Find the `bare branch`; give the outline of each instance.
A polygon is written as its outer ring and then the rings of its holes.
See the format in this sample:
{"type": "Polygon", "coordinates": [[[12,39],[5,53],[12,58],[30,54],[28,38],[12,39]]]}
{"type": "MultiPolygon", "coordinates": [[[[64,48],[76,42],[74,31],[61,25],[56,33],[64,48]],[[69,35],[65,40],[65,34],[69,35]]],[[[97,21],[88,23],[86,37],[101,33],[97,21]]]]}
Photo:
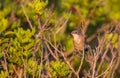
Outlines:
{"type": "Polygon", "coordinates": [[[33,26],[25,10],[24,11],[24,7],[22,3],[21,4],[22,10],[26,18],[29,25],[32,30],[33,26]]]}

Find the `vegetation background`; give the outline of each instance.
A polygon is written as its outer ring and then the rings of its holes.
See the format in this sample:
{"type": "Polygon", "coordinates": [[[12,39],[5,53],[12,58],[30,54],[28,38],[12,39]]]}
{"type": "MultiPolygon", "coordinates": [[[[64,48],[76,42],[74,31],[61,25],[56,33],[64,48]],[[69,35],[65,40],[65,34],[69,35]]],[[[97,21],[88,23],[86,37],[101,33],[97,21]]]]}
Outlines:
{"type": "Polygon", "coordinates": [[[120,78],[120,20],[119,22],[120,16],[120,0],[0,0],[0,78],[83,78],[81,77],[88,78],[120,78]],[[74,29],[80,29],[78,30],[83,31],[87,41],[89,45],[89,51],[81,55],[73,53],[74,52],[73,39],[70,34],[74,29]],[[73,52],[72,56],[67,55],[73,52]]]}

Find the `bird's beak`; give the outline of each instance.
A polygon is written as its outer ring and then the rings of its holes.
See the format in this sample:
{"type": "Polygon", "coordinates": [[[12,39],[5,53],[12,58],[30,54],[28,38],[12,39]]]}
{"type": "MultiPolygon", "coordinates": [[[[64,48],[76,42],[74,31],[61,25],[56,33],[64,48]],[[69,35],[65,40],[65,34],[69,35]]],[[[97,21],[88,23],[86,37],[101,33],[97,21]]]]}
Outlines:
{"type": "Polygon", "coordinates": [[[73,32],[71,32],[70,35],[73,36],[73,32]]]}

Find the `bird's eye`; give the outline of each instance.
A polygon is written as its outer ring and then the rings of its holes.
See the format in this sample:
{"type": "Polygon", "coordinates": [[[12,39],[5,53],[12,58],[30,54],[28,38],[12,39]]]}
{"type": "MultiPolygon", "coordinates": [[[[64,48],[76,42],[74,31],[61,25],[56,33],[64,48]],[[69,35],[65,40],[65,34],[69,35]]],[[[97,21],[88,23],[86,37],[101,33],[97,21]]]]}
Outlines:
{"type": "Polygon", "coordinates": [[[76,34],[79,32],[75,31],[75,35],[76,34]]]}

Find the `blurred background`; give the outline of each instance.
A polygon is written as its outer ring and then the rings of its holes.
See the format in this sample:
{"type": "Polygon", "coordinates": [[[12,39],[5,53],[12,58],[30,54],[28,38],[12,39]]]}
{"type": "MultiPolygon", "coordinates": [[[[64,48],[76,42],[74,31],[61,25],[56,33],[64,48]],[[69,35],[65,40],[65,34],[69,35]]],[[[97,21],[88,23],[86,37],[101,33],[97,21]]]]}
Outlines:
{"type": "MultiPolygon", "coordinates": [[[[112,28],[115,29],[115,25],[119,22],[120,18],[120,0],[0,0],[0,50],[0,59],[1,57],[0,63],[1,61],[0,69],[1,73],[0,76],[6,75],[3,77],[5,78],[9,75],[7,70],[7,74],[4,69],[8,70],[4,67],[9,67],[7,68],[11,71],[8,72],[12,74],[13,77],[13,72],[12,67],[16,69],[16,70],[22,68],[23,62],[24,64],[23,60],[26,61],[25,57],[30,58],[31,58],[32,52],[31,47],[36,47],[36,44],[38,47],[38,42],[42,42],[40,47],[46,49],[46,45],[45,47],[43,43],[44,42],[43,38],[48,38],[55,45],[60,44],[58,48],[62,47],[63,51],[68,52],[72,51],[74,48],[72,35],[71,37],[70,32],[76,29],[81,30],[82,23],[83,24],[87,25],[87,29],[85,33],[87,42],[91,47],[93,50],[98,44],[98,40],[97,42],[98,34],[102,33],[108,30],[112,31],[112,28]],[[26,54],[23,53],[23,59],[21,59],[22,54],[18,52],[21,51],[25,51],[26,50],[26,54]],[[8,55],[7,54],[3,55],[7,47],[8,51],[8,55]],[[30,50],[21,48],[22,46],[24,47],[26,46],[30,48],[28,49],[30,50]],[[9,49],[11,47],[7,46],[10,44],[13,48],[9,49]],[[9,66],[3,65],[6,64],[6,60],[8,65],[9,66]],[[14,58],[15,59],[17,60],[15,62],[14,58]],[[40,34],[43,33],[44,31],[44,34],[40,34]],[[8,57],[8,56],[10,56],[12,57],[8,57]],[[16,64],[15,65],[15,66],[12,65],[16,64]],[[29,45],[30,42],[31,44],[29,45]],[[16,54],[17,51],[18,53],[16,54]],[[16,67],[21,67],[19,68],[16,67]]],[[[37,54],[35,54],[36,58],[33,57],[28,61],[31,66],[32,63],[34,68],[35,64],[40,62],[40,59],[38,62],[38,58],[41,58],[41,56],[37,56],[42,53],[37,53],[40,51],[36,51],[37,54]],[[37,60],[37,62],[33,60],[37,60]]],[[[31,74],[32,70],[33,69],[27,69],[28,73],[33,76],[33,74],[31,74]]],[[[115,78],[119,78],[120,74],[120,70],[119,72],[115,78]]],[[[39,70],[39,65],[38,67],[35,71],[39,70]]],[[[76,58],[76,62],[79,62],[76,58]]],[[[37,77],[38,75],[38,71],[36,76],[37,77]]]]}
{"type": "MultiPolygon", "coordinates": [[[[88,26],[86,33],[86,36],[87,38],[90,37],[97,32],[102,32],[103,28],[104,30],[103,26],[108,26],[105,24],[113,24],[117,22],[120,18],[120,1],[118,0],[81,0],[60,0],[48,0],[47,4],[43,10],[44,10],[44,14],[43,12],[41,16],[41,21],[44,22],[45,22],[46,18],[48,18],[50,15],[50,11],[51,11],[53,15],[51,17],[49,21],[49,25],[53,27],[56,21],[63,23],[69,16],[69,19],[66,24],[66,26],[61,27],[61,29],[57,38],[61,40],[62,40],[63,44],[65,45],[67,50],[70,50],[73,46],[67,44],[72,44],[72,42],[70,32],[75,29],[80,29],[81,26],[84,21],[89,21],[88,26]],[[61,34],[63,35],[60,35],[61,34]]],[[[30,19],[35,26],[37,25],[35,20],[36,18],[37,17],[33,14],[32,9],[30,11],[29,4],[29,3],[33,1],[31,0],[25,0],[27,1],[21,0],[23,1],[17,0],[11,0],[13,1],[5,0],[0,0],[0,10],[1,28],[0,30],[3,31],[2,28],[5,29],[6,26],[8,30],[9,30],[13,28],[17,28],[17,27],[21,26],[24,28],[29,28],[28,24],[24,15],[21,8],[20,3],[24,3],[25,6],[24,7],[30,19]],[[6,24],[3,24],[4,23],[6,24]]],[[[96,37],[88,39],[88,42],[90,42],[96,37]]],[[[56,27],[60,28],[61,24],[57,24],[60,25],[56,27]]]]}

